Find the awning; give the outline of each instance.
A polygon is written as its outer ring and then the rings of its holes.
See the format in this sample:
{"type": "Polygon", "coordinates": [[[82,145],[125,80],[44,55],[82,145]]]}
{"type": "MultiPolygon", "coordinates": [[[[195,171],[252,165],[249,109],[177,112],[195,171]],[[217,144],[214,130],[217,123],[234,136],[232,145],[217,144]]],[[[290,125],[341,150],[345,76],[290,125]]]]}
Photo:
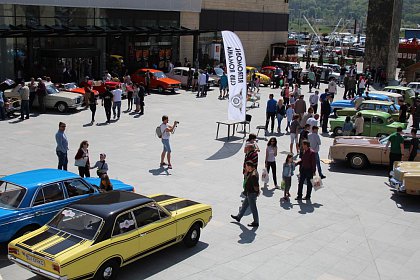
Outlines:
{"type": "Polygon", "coordinates": [[[39,25],[35,26],[21,25],[0,25],[0,38],[36,37],[102,37],[110,35],[113,36],[129,35],[136,36],[186,36],[197,35],[201,33],[215,32],[211,30],[195,30],[183,27],[165,27],[167,26],[151,27],[123,26],[74,26],[52,25],[39,25]]]}

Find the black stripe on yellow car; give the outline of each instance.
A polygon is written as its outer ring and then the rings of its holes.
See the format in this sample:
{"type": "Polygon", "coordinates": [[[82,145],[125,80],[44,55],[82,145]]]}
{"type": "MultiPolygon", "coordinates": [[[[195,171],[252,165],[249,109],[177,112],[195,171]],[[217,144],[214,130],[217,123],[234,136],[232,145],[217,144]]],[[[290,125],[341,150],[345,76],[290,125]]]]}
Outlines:
{"type": "Polygon", "coordinates": [[[151,197],[154,201],[159,202],[163,202],[163,201],[172,199],[177,198],[177,197],[169,195],[157,195],[159,196],[151,197]]]}
{"type": "Polygon", "coordinates": [[[32,254],[37,255],[37,256],[51,260],[52,258],[48,256],[45,254],[40,253],[29,248],[21,245],[22,244],[16,244],[16,247],[18,247],[31,253],[32,254]]]}
{"type": "Polygon", "coordinates": [[[194,201],[188,200],[181,200],[183,201],[179,201],[163,206],[166,210],[173,212],[171,211],[174,211],[179,210],[184,208],[198,204],[200,203],[194,201]]]}
{"type": "Polygon", "coordinates": [[[140,258],[152,252],[176,242],[177,242],[178,238],[177,237],[157,245],[153,247],[138,253],[130,257],[123,261],[123,265],[138,258],[140,258]]]}
{"type": "MultiPolygon", "coordinates": [[[[141,237],[140,233],[138,235],[110,244],[104,246],[96,249],[95,250],[80,256],[68,262],[61,265],[61,267],[64,267],[83,259],[91,255],[108,248],[116,245],[130,241],[137,238],[141,237]]],[[[211,211],[211,209],[207,209],[200,211],[186,216],[178,219],[186,219],[190,217],[204,213],[204,212],[211,211]]],[[[177,220],[175,220],[171,222],[153,229],[145,233],[150,233],[157,230],[165,227],[177,222],[177,220]]]]}
{"type": "Polygon", "coordinates": [[[30,238],[23,242],[25,245],[32,246],[45,240],[57,234],[59,231],[52,228],[47,228],[49,229],[41,233],[30,238]]]}
{"type": "Polygon", "coordinates": [[[75,245],[80,243],[83,239],[76,236],[74,236],[70,235],[69,237],[61,241],[62,242],[57,243],[50,247],[42,251],[44,251],[44,252],[52,255],[56,255],[61,252],[66,250],[75,245]]]}

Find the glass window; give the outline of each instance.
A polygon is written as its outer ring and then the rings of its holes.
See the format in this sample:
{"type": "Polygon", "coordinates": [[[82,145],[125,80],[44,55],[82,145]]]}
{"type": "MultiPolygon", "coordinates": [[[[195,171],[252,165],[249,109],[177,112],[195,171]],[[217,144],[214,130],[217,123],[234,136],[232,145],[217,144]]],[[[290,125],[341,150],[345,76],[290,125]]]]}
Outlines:
{"type": "Polygon", "coordinates": [[[24,188],[8,182],[2,181],[0,181],[0,207],[7,208],[17,208],[20,204],[26,192],[26,189],[24,188]]]}
{"type": "Polygon", "coordinates": [[[126,233],[135,229],[135,223],[131,212],[128,212],[118,217],[115,222],[113,233],[112,235],[115,236],[121,234],[126,233]]]}
{"type": "Polygon", "coordinates": [[[145,206],[141,208],[134,210],[133,213],[135,217],[137,224],[139,228],[159,220],[161,218],[159,209],[155,205],[151,205],[145,206]]]}
{"type": "Polygon", "coordinates": [[[44,187],[43,186],[43,191],[45,203],[54,202],[54,201],[63,200],[64,198],[63,190],[61,185],[60,183],[56,183],[54,184],[48,185],[44,187]]]}
{"type": "Polygon", "coordinates": [[[372,123],[375,124],[382,124],[385,122],[381,119],[383,118],[376,117],[373,117],[372,119],[372,123]]]}
{"type": "Polygon", "coordinates": [[[64,183],[69,197],[73,197],[75,196],[88,194],[93,192],[93,189],[92,189],[86,185],[80,180],[73,180],[65,182],[64,183]]]}
{"type": "Polygon", "coordinates": [[[182,70],[182,75],[188,77],[188,75],[189,71],[187,70],[183,71],[182,70]]]}
{"type": "Polygon", "coordinates": [[[40,205],[45,203],[43,192],[42,188],[41,190],[40,188],[35,199],[33,203],[33,207],[34,206],[40,205]]]}
{"type": "Polygon", "coordinates": [[[70,208],[65,208],[58,214],[48,223],[52,227],[68,233],[73,234],[86,239],[90,240],[94,239],[100,226],[102,222],[102,219],[96,216],[70,208]]]}
{"type": "Polygon", "coordinates": [[[173,71],[174,75],[181,75],[181,70],[179,69],[174,69],[174,73],[173,71]]]}

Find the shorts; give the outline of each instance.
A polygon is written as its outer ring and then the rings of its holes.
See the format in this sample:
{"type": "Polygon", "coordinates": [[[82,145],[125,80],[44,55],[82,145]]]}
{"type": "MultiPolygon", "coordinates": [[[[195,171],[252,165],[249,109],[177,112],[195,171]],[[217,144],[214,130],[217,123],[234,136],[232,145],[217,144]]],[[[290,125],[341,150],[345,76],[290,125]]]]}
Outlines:
{"type": "Polygon", "coordinates": [[[169,141],[169,139],[162,139],[161,142],[162,140],[163,147],[163,151],[170,153],[171,153],[171,149],[169,141]]]}
{"type": "Polygon", "coordinates": [[[291,144],[295,143],[298,144],[298,135],[295,133],[290,133],[291,144]]]}

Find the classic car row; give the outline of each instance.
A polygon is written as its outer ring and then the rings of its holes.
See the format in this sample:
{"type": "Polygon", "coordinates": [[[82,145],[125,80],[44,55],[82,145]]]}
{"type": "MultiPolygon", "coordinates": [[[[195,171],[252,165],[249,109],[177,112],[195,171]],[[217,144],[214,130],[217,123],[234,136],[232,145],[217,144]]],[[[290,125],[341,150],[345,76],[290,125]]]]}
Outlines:
{"type": "Polygon", "coordinates": [[[83,179],[70,172],[51,169],[41,169],[10,175],[0,179],[0,217],[1,243],[14,238],[8,245],[8,259],[38,275],[52,279],[115,279],[120,268],[143,257],[182,241],[188,247],[195,246],[199,240],[201,231],[212,219],[212,208],[208,205],[185,199],[163,194],[158,194],[147,197],[133,192],[134,188],[117,180],[111,180],[115,190],[101,194],[97,186],[99,179],[93,178],[83,179]]]}

